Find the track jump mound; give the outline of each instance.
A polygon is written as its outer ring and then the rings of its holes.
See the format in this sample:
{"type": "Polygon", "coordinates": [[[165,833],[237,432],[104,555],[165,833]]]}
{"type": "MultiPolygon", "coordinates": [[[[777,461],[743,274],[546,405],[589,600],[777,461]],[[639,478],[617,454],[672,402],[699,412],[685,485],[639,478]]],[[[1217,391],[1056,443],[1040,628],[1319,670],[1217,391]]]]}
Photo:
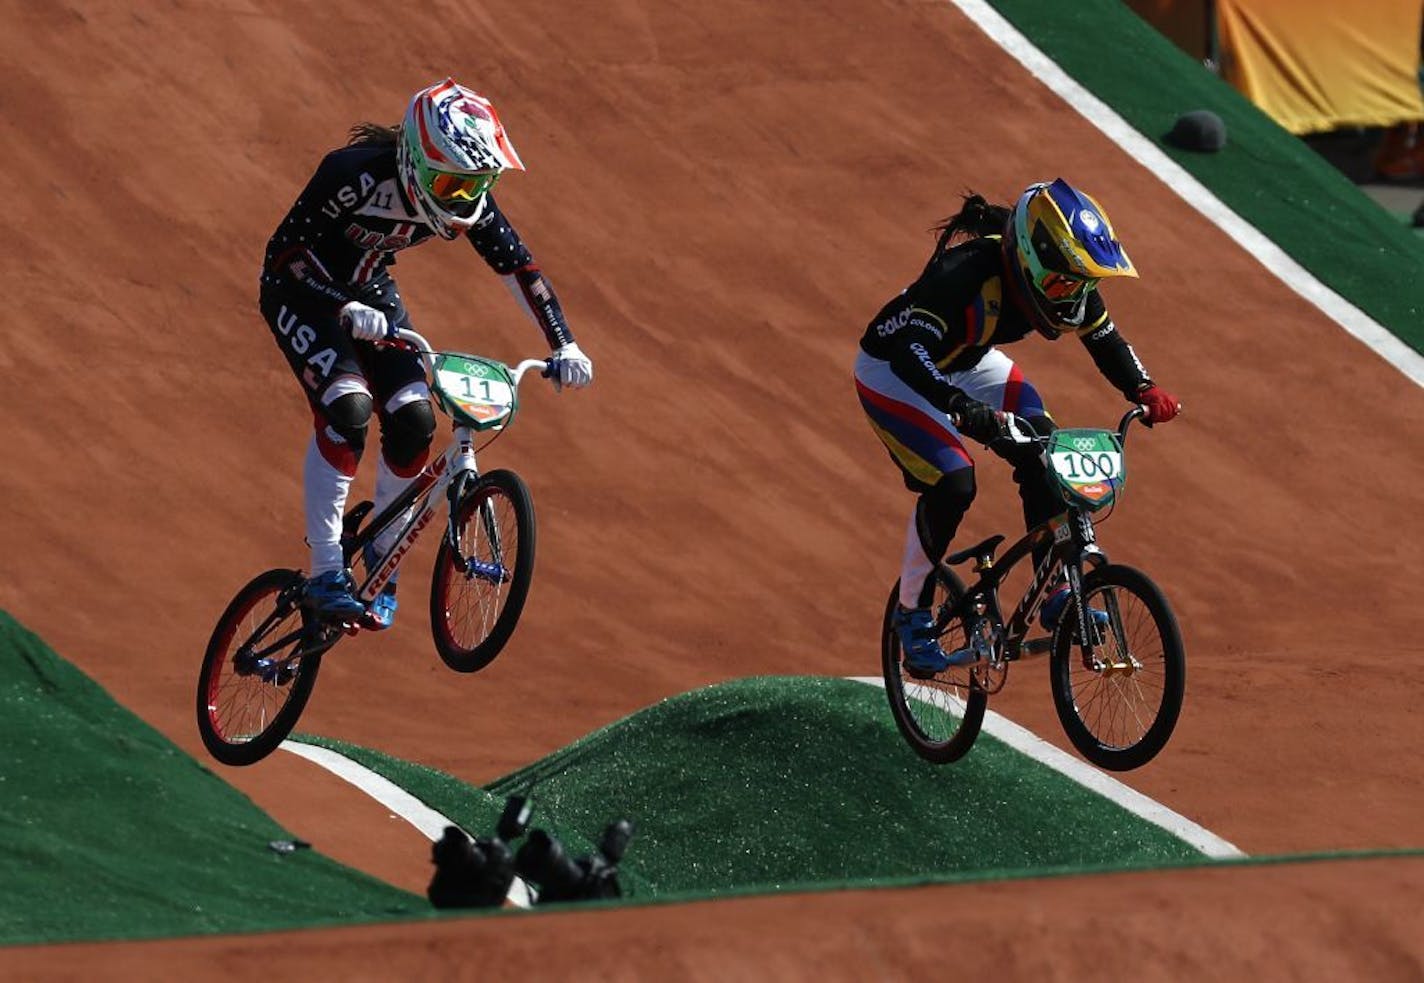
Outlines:
{"type": "Polygon", "coordinates": [[[898,737],[881,692],[853,681],[810,677],[759,677],[711,686],[667,700],[621,720],[483,788],[372,751],[308,737],[358,760],[472,830],[491,830],[506,795],[519,794],[532,800],[534,825],[549,829],[575,853],[590,853],[601,830],[614,819],[630,817],[638,828],[620,868],[625,897],[636,900],[817,888],[992,878],[1202,862],[1206,857],[1176,837],[988,736],[955,767],[939,768],[919,760],[898,737]]]}

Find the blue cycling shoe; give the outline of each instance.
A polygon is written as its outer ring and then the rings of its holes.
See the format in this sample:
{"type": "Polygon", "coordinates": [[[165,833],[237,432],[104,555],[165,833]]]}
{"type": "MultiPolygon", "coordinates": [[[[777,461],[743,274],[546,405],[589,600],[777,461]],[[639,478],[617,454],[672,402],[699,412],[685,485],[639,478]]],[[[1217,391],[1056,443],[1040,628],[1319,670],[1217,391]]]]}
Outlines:
{"type": "Polygon", "coordinates": [[[309,579],[304,588],[304,600],[320,617],[334,619],[355,619],[366,613],[366,606],[356,598],[354,581],[346,570],[326,571],[309,579]]]}
{"type": "MultiPolygon", "coordinates": [[[[1040,614],[1040,623],[1044,630],[1051,632],[1056,629],[1071,596],[1071,588],[1065,583],[1056,588],[1043,603],[1040,614]]],[[[1109,616],[1106,611],[1089,607],[1089,616],[1096,625],[1103,626],[1109,623],[1109,616]]]]}
{"type": "Polygon", "coordinates": [[[966,648],[947,654],[941,649],[936,635],[933,614],[925,608],[909,609],[898,607],[894,620],[894,625],[900,641],[906,671],[915,678],[926,679],[943,672],[953,666],[966,665],[975,661],[973,650],[966,648]]]}
{"type": "Polygon", "coordinates": [[[372,630],[383,630],[392,626],[398,603],[395,594],[395,582],[389,581],[382,589],[368,607],[362,625],[372,630]]]}
{"type": "MultiPolygon", "coordinates": [[[[383,630],[392,626],[398,603],[395,595],[399,572],[398,568],[367,608],[362,622],[364,627],[373,630],[383,630]]],[[[364,560],[368,576],[379,559],[372,545],[368,544],[363,551],[364,560]]]]}

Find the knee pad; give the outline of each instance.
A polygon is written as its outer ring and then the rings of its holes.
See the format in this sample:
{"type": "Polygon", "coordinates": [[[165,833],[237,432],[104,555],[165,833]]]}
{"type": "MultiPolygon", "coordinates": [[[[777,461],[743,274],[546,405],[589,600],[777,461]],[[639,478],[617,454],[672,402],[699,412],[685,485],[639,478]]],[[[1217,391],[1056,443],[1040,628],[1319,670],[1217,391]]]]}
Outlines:
{"type": "Polygon", "coordinates": [[[928,507],[937,511],[962,513],[972,504],[977,492],[975,470],[972,466],[958,469],[943,475],[938,482],[921,496],[928,507]]]}
{"type": "Polygon", "coordinates": [[[921,494],[916,511],[916,522],[922,544],[927,555],[937,560],[943,556],[961,521],[974,499],[977,490],[974,467],[966,467],[944,474],[936,484],[921,494]]]}
{"type": "Polygon", "coordinates": [[[322,414],[329,427],[348,444],[358,459],[364,450],[367,431],[372,413],[373,405],[371,396],[364,392],[349,392],[338,397],[329,404],[322,407],[322,414]]]}
{"type": "Polygon", "coordinates": [[[382,419],[382,452],[387,464],[398,474],[404,471],[417,470],[422,466],[435,433],[436,423],[433,407],[429,400],[418,400],[404,404],[382,419]]]}

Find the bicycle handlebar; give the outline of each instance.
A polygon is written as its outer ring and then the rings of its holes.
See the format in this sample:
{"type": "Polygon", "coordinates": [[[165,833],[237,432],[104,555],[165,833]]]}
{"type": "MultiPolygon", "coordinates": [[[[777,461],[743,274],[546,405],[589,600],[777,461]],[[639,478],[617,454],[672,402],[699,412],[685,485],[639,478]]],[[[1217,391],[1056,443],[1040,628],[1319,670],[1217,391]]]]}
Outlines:
{"type": "MultiPolygon", "coordinates": [[[[425,363],[428,372],[433,370],[435,356],[439,354],[424,337],[414,330],[402,328],[395,331],[393,339],[384,343],[406,348],[420,354],[425,363]]],[[[556,367],[552,360],[536,359],[525,359],[510,369],[511,376],[517,388],[523,375],[530,369],[539,369],[542,377],[549,377],[556,367]]]]}
{"type": "Polygon", "coordinates": [[[1125,445],[1126,435],[1127,430],[1133,420],[1141,420],[1144,426],[1152,426],[1148,421],[1148,408],[1140,404],[1135,404],[1122,418],[1117,429],[1119,444],[1125,445]]]}
{"type": "MultiPolygon", "coordinates": [[[[1133,420],[1142,420],[1144,425],[1151,426],[1147,421],[1148,411],[1145,406],[1138,404],[1132,407],[1122,418],[1116,430],[1116,434],[1120,444],[1125,444],[1127,430],[1133,420]]],[[[1051,438],[1051,433],[1042,435],[1037,433],[1027,419],[1021,418],[1016,418],[1015,423],[1028,436],[1031,441],[1040,445],[1046,445],[1051,438]]]]}

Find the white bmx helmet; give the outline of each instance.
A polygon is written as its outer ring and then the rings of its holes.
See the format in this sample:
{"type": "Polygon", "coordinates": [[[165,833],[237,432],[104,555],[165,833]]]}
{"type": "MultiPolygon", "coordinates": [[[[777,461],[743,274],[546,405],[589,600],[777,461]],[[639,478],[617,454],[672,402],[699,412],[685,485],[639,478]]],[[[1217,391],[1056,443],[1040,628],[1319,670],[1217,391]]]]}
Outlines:
{"type": "Polygon", "coordinates": [[[449,79],[415,93],[403,118],[397,150],[398,173],[402,189],[423,220],[442,237],[451,240],[474,225],[484,211],[487,193],[504,170],[524,168],[492,104],[487,99],[449,79]]]}

